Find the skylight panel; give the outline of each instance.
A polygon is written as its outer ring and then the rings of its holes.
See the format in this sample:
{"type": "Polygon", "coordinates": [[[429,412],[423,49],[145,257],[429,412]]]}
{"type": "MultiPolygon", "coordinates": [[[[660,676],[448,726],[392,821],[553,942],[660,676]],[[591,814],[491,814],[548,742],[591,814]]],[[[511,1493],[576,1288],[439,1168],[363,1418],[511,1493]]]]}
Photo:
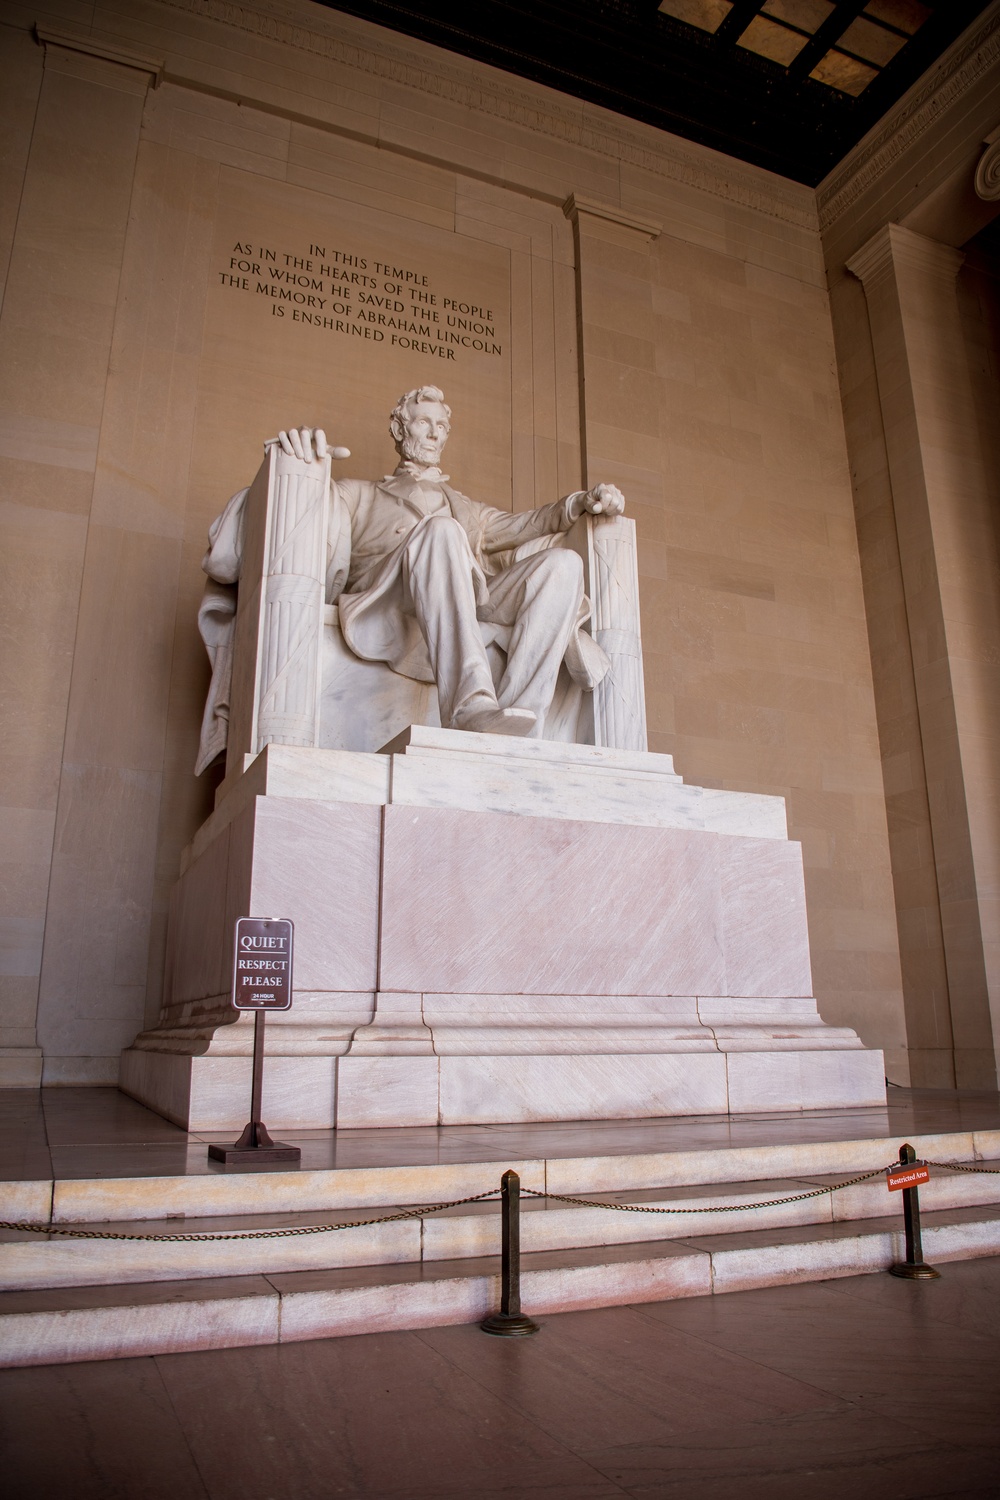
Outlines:
{"type": "Polygon", "coordinates": [[[749,24],[738,40],[737,45],[786,66],[791,63],[808,40],[808,36],[758,15],[749,24]]]}
{"type": "Polygon", "coordinates": [[[839,39],[839,46],[845,51],[875,65],[884,66],[905,46],[909,38],[875,23],[862,16],[854,20],[839,39]]]}
{"type": "Polygon", "coordinates": [[[873,79],[878,76],[878,69],[833,48],[819,62],[809,75],[813,79],[837,90],[855,97],[859,96],[873,79]]]}
{"type": "Polygon", "coordinates": [[[729,0],[661,0],[658,11],[708,32],[714,33],[726,18],[733,7],[729,0]]]}
{"type": "Polygon", "coordinates": [[[931,13],[927,7],[916,0],[870,0],[865,9],[864,14],[910,35],[914,34],[929,17],[931,13]]]}
{"type": "Polygon", "coordinates": [[[807,35],[812,35],[820,25],[828,19],[835,7],[831,0],[766,0],[761,10],[764,14],[775,18],[788,24],[807,35]]]}
{"type": "Polygon", "coordinates": [[[849,97],[858,97],[900,53],[933,12],[922,0],[868,0],[862,4],[839,5],[835,0],[764,0],[758,7],[734,6],[731,0],[660,0],[659,11],[711,34],[722,28],[726,46],[743,49],[804,77],[807,71],[810,78],[849,97]]]}

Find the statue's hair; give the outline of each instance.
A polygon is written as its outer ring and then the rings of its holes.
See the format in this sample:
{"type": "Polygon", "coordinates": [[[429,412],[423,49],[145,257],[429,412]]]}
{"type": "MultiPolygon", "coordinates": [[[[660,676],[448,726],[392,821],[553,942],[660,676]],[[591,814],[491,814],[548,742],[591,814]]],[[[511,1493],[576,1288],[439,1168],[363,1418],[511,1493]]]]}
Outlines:
{"type": "Polygon", "coordinates": [[[441,404],[449,420],[451,419],[451,408],[445,403],[442,389],[432,385],[425,385],[407,392],[399,398],[390,416],[390,432],[395,439],[397,426],[401,428],[405,420],[408,406],[423,402],[441,404]]]}

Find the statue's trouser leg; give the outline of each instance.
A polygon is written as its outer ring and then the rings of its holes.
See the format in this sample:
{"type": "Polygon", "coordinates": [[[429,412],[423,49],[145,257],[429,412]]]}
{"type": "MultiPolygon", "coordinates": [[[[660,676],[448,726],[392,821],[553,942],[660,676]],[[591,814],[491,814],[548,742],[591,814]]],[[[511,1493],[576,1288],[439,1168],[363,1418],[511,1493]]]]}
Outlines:
{"type": "Polygon", "coordinates": [[[477,608],[473,580],[474,559],[468,539],[460,523],[450,516],[433,516],[415,530],[404,548],[402,560],[404,607],[413,610],[424,636],[437,686],[442,726],[450,727],[456,715],[497,707],[497,699],[476,612],[477,608]]]}
{"type": "Polygon", "coordinates": [[[489,580],[490,604],[478,612],[481,620],[512,627],[507,652],[507,666],[496,695],[500,706],[529,709],[535,713],[538,721],[532,734],[539,738],[544,728],[544,719],[553,699],[559,669],[578,618],[584,586],[582,561],[575,552],[556,546],[513,565],[489,580]]]}

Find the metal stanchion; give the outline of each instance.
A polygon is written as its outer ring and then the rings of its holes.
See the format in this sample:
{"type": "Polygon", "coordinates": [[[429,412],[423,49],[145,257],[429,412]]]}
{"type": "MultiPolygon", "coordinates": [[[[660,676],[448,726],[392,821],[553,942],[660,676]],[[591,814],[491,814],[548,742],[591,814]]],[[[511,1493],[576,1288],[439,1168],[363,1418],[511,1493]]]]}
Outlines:
{"type": "Polygon", "coordinates": [[[538,1325],[520,1311],[520,1246],[519,1223],[520,1177],[514,1170],[506,1170],[501,1179],[502,1246],[501,1287],[501,1306],[499,1312],[487,1316],[480,1325],[484,1332],[499,1336],[525,1336],[538,1331],[538,1325]]]}
{"type": "Polygon", "coordinates": [[[208,1146],[208,1157],[229,1166],[258,1168],[271,1163],[300,1163],[301,1153],[300,1147],[273,1141],[261,1119],[266,1010],[260,1009],[255,1012],[255,1021],[251,1101],[251,1117],[238,1140],[232,1146],[214,1142],[208,1146]]]}
{"type": "MultiPolygon", "coordinates": [[[[889,1266],[890,1274],[906,1279],[935,1279],[940,1277],[940,1272],[923,1261],[918,1186],[902,1186],[906,1261],[889,1266]]],[[[897,1177],[910,1175],[916,1178],[920,1175],[916,1169],[922,1165],[917,1163],[916,1153],[912,1145],[905,1143],[899,1149],[899,1167],[893,1171],[897,1177]]],[[[927,1180],[926,1167],[920,1180],[927,1180]]]]}

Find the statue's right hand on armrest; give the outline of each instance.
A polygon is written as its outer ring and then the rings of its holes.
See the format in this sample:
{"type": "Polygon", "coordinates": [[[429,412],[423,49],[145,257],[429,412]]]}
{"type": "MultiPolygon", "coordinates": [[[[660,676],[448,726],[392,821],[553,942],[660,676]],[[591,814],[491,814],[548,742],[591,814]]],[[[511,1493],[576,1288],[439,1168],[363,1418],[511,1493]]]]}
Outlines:
{"type": "Polygon", "coordinates": [[[350,450],[340,446],[329,447],[324,429],[304,427],[280,431],[277,438],[272,440],[278,442],[283,452],[289,456],[297,458],[305,462],[320,461],[328,455],[335,459],[344,459],[350,457],[350,450]]]}

